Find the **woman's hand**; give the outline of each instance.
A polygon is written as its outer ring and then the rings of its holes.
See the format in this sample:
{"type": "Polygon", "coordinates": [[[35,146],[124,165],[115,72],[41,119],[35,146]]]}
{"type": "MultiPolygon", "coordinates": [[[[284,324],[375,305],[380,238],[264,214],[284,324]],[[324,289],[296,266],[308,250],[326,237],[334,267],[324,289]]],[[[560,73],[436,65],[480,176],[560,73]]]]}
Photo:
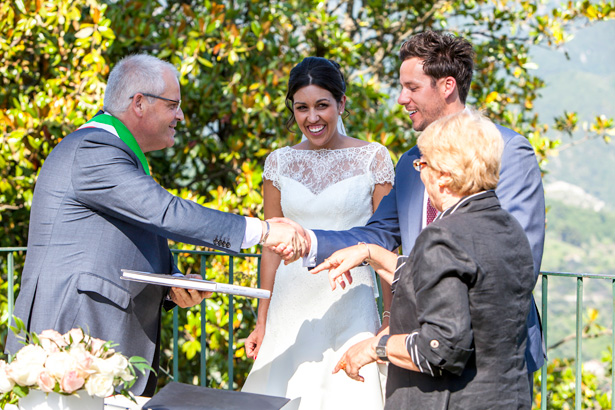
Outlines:
{"type": "Polygon", "coordinates": [[[255,328],[251,333],[246,340],[245,344],[246,354],[248,358],[256,359],[260,349],[265,333],[265,325],[257,324],[255,328]]]}
{"type": "Polygon", "coordinates": [[[329,268],[329,279],[332,290],[336,290],[336,284],[339,280],[341,287],[345,289],[346,284],[342,276],[344,275],[350,285],[352,282],[351,269],[361,264],[368,256],[368,247],[364,244],[360,244],[340,250],[334,253],[322,263],[310,271],[313,275],[329,268]]]}
{"type": "Polygon", "coordinates": [[[355,380],[362,382],[365,381],[363,377],[359,375],[359,370],[364,366],[377,360],[377,356],[375,352],[375,348],[378,342],[378,337],[372,337],[356,344],[351,347],[346,351],[333,370],[333,375],[343,369],[349,377],[355,380]]]}

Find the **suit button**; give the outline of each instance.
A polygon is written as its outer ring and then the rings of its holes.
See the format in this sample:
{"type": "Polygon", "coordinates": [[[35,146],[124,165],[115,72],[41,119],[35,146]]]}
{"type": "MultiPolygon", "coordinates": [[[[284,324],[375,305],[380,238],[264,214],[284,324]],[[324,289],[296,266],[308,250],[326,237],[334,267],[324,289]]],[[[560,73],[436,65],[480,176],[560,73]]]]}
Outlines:
{"type": "Polygon", "coordinates": [[[230,243],[229,242],[225,242],[225,246],[226,248],[230,248],[230,243]]]}
{"type": "Polygon", "coordinates": [[[218,239],[214,239],[213,243],[215,244],[213,245],[219,246],[219,242],[218,239]]]}

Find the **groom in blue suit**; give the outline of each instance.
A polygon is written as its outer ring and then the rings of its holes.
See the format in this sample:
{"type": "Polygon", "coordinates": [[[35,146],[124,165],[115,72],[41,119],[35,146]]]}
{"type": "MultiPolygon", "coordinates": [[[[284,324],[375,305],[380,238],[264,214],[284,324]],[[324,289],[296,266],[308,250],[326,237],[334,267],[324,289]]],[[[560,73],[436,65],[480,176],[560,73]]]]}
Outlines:
{"type": "MultiPolygon", "coordinates": [[[[402,88],[398,101],[408,111],[414,131],[421,131],[437,119],[464,110],[472,77],[474,52],[472,46],[467,40],[442,33],[429,31],[415,35],[402,45],[400,52],[400,81],[402,88]]],[[[335,251],[362,242],[376,244],[390,250],[402,247],[403,254],[409,254],[419,233],[427,223],[427,195],[419,173],[413,170],[413,160],[422,156],[416,146],[401,157],[397,165],[393,190],[384,198],[366,226],[356,227],[346,231],[305,230],[311,241],[310,252],[303,258],[306,266],[314,266],[322,262],[335,251]]],[[[512,130],[498,126],[505,144],[502,159],[500,180],[496,192],[502,206],[518,220],[527,235],[532,249],[536,279],[539,274],[543,250],[545,230],[545,206],[541,175],[533,149],[527,139],[512,130]]],[[[541,328],[535,303],[532,301],[528,322],[528,341],[526,355],[530,383],[532,383],[532,373],[540,368],[544,362],[541,328]]],[[[277,251],[287,259],[282,246],[277,251]]]]}

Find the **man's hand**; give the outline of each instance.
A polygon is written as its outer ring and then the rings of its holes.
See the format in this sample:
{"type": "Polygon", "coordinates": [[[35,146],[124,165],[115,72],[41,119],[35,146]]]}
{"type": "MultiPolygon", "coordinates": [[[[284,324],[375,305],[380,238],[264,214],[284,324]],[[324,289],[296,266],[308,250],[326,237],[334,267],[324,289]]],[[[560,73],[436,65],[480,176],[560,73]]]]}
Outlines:
{"type": "Polygon", "coordinates": [[[334,374],[343,369],[349,377],[355,380],[362,382],[365,381],[363,377],[359,375],[359,370],[364,366],[370,363],[377,361],[377,356],[375,352],[375,348],[379,339],[376,337],[372,337],[356,344],[349,348],[344,354],[335,367],[332,373],[334,374]]]}
{"type": "Polygon", "coordinates": [[[309,235],[305,231],[302,226],[291,220],[286,218],[273,218],[267,221],[270,223],[270,232],[264,245],[270,249],[283,259],[286,265],[308,254],[311,246],[309,235]]]}
{"type": "MultiPolygon", "coordinates": [[[[205,298],[209,298],[213,293],[211,292],[201,291],[193,289],[187,289],[175,287],[172,287],[170,291],[169,290],[169,295],[173,302],[178,306],[182,308],[192,307],[200,303],[205,298]]],[[[201,275],[195,274],[189,274],[184,276],[188,278],[193,278],[202,279],[201,275]]]]}
{"type": "Polygon", "coordinates": [[[246,340],[245,344],[246,354],[248,358],[256,359],[262,343],[265,333],[265,325],[261,325],[257,324],[255,328],[251,333],[246,340]]]}

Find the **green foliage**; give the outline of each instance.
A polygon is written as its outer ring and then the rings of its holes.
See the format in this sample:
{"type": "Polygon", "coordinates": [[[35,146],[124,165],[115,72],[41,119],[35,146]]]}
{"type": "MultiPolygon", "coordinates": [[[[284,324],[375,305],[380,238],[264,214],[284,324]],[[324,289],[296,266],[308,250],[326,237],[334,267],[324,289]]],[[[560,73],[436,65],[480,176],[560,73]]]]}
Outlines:
{"type": "MultiPolygon", "coordinates": [[[[565,358],[554,357],[554,349],[563,344],[572,344],[575,340],[574,333],[557,340],[554,344],[550,341],[547,353],[550,359],[547,365],[547,377],[546,382],[547,398],[547,409],[571,409],[575,407],[576,399],[576,360],[565,355],[561,356],[565,358]]],[[[580,388],[581,394],[581,408],[588,409],[611,409],[611,388],[610,381],[612,374],[612,353],[611,346],[603,347],[601,360],[596,359],[588,360],[584,356],[580,359],[582,363],[580,388]]],[[[582,339],[583,351],[592,350],[597,354],[597,350],[587,345],[599,335],[608,334],[610,342],[613,333],[598,322],[599,311],[595,309],[587,309],[583,319],[582,339]]],[[[541,370],[534,374],[534,408],[541,408],[542,401],[541,388],[541,370]]],[[[553,331],[549,329],[549,340],[553,340],[553,331]]],[[[556,317],[566,317],[563,313],[556,317]]]]}
{"type": "MultiPolygon", "coordinates": [[[[333,2],[323,0],[255,1],[170,0],[163,2],[148,0],[48,0],[0,0],[0,136],[2,140],[0,162],[0,246],[26,245],[28,217],[36,175],[49,152],[66,135],[91,117],[101,105],[104,83],[110,68],[124,55],[144,51],[168,60],[180,69],[185,122],[179,126],[174,148],[149,154],[153,176],[165,187],[176,189],[175,194],[221,210],[256,216],[262,215],[261,181],[264,158],[274,149],[299,141],[299,134],[286,131],[285,89],[290,69],[305,56],[314,55],[337,59],[346,75],[349,114],[344,121],[350,136],[386,144],[395,159],[414,144],[415,136],[402,109],[394,103],[398,87],[397,47],[412,33],[428,29],[445,29],[470,38],[477,48],[477,66],[469,102],[486,111],[491,118],[528,136],[543,160],[559,143],[544,136],[549,126],[540,121],[532,106],[544,82],[532,74],[534,66],[527,51],[533,43],[557,47],[569,39],[576,25],[615,16],[613,5],[604,1],[570,2],[553,10],[527,1],[476,0],[333,2]]],[[[216,387],[229,384],[225,353],[228,349],[228,297],[217,296],[206,303],[209,384],[216,387]]],[[[199,374],[195,358],[200,349],[200,307],[180,314],[180,380],[190,381],[199,374]]],[[[242,339],[248,335],[254,323],[255,302],[238,298],[230,321],[236,349],[234,387],[241,384],[250,365],[242,356],[242,339]]],[[[256,261],[236,262],[235,271],[251,273],[238,276],[238,283],[255,284],[256,261]]],[[[613,130],[612,120],[597,113],[596,125],[587,132],[603,137],[613,130]]],[[[170,366],[170,314],[163,322],[163,366],[170,366]]],[[[215,258],[207,268],[207,277],[224,281],[229,268],[215,258]]],[[[185,270],[201,271],[201,260],[189,260],[179,260],[185,270]]],[[[22,256],[16,260],[16,271],[21,271],[22,256]]],[[[8,269],[3,259],[2,271],[5,276],[8,269]]],[[[185,250],[194,247],[177,243],[185,250]]]]}
{"type": "Polygon", "coordinates": [[[615,214],[605,208],[598,212],[569,205],[556,201],[550,201],[547,216],[547,233],[546,242],[548,251],[543,255],[542,269],[552,271],[578,271],[607,274],[613,273],[613,266],[615,266],[615,233],[612,228],[615,224],[615,214]]]}
{"type": "Polygon", "coordinates": [[[2,140],[0,162],[0,218],[2,224],[0,246],[13,246],[25,244],[28,217],[36,174],[46,157],[59,140],[84,122],[96,111],[104,89],[104,79],[108,71],[108,65],[102,55],[115,36],[109,26],[111,21],[103,16],[107,6],[94,1],[78,0],[69,2],[55,1],[45,3],[38,1],[0,1],[0,50],[2,57],[0,64],[0,136],[2,140]]]}
{"type": "MultiPolygon", "coordinates": [[[[565,410],[575,408],[576,398],[576,393],[575,382],[576,378],[575,369],[575,363],[574,359],[562,359],[556,358],[549,361],[547,369],[547,409],[554,410],[565,410]]],[[[581,408],[594,410],[611,408],[610,386],[602,379],[594,373],[582,371],[581,392],[582,396],[581,401],[581,408]]],[[[534,382],[534,399],[533,408],[541,408],[542,397],[540,393],[541,389],[541,380],[540,371],[535,373],[534,382]]]]}
{"type": "Polygon", "coordinates": [[[589,243],[593,239],[599,242],[615,243],[615,233],[612,228],[615,224],[615,213],[607,211],[596,212],[590,209],[585,209],[573,206],[567,205],[561,202],[551,201],[548,216],[548,228],[550,233],[556,236],[565,242],[578,246],[584,243],[589,243]]]}

